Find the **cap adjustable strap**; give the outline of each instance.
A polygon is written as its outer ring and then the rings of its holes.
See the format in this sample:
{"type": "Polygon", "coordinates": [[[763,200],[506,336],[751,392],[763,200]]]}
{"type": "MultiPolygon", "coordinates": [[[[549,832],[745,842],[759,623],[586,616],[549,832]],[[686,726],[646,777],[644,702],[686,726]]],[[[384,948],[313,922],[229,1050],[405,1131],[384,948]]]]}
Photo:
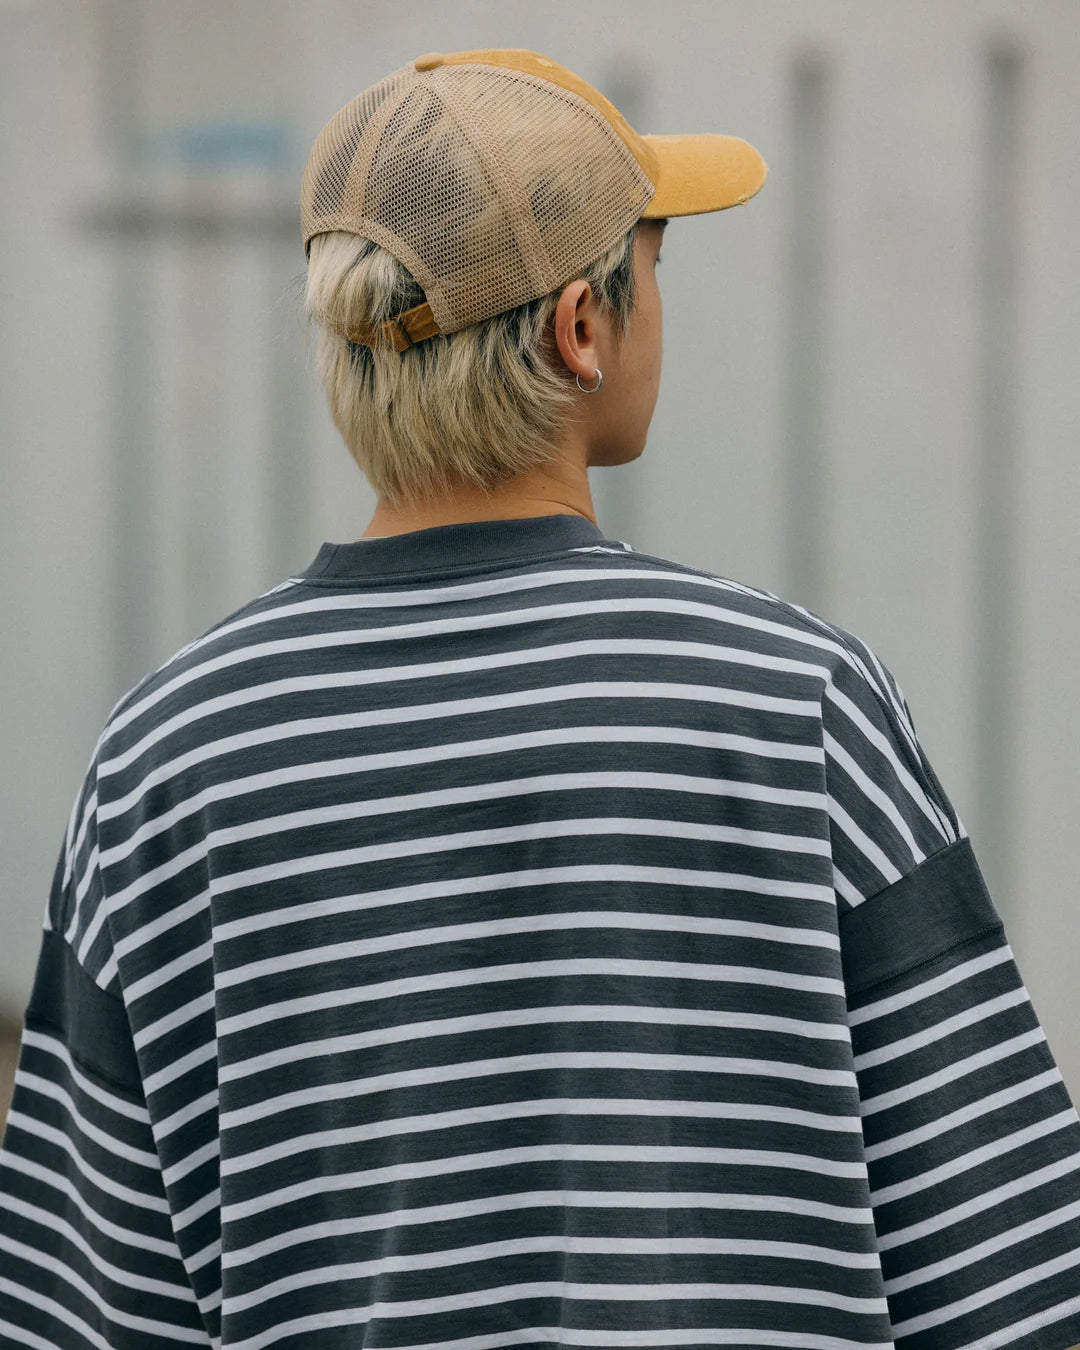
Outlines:
{"type": "Polygon", "coordinates": [[[348,341],[371,347],[379,345],[391,346],[399,353],[416,344],[442,332],[428,304],[425,302],[375,325],[361,325],[343,334],[348,341]]]}

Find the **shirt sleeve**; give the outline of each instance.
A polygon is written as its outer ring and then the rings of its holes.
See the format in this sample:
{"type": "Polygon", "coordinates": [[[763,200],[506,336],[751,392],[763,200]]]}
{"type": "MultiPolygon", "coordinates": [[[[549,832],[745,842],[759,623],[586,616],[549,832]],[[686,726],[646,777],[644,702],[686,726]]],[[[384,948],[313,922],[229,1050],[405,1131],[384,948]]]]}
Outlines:
{"type": "Polygon", "coordinates": [[[125,1005],[116,991],[99,983],[91,972],[108,941],[108,927],[94,922],[102,899],[97,862],[95,765],[93,761],[75,801],[51,886],[35,979],[26,1012],[12,1100],[0,1149],[0,1345],[79,1350],[177,1344],[212,1345],[177,1249],[125,1005]],[[79,957],[80,948],[95,955],[88,965],[79,957]]]}
{"type": "Polygon", "coordinates": [[[846,654],[825,691],[823,710],[829,803],[841,954],[874,1219],[896,1350],[1068,1350],[1080,1343],[1080,1120],[1058,1069],[968,837],[915,736],[910,710],[892,675],[865,646],[845,633],[846,654]]]}

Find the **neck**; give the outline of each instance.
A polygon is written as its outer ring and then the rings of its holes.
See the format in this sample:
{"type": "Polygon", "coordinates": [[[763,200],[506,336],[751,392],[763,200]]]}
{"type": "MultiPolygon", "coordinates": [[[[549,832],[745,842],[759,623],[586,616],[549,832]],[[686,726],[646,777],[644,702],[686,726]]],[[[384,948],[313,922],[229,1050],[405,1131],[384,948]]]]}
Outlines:
{"type": "Polygon", "coordinates": [[[550,462],[537,469],[502,483],[485,492],[478,487],[466,485],[438,499],[396,509],[380,497],[373,515],[362,537],[384,537],[437,526],[483,520],[523,518],[555,514],[576,514],[587,518],[597,525],[587,472],[587,455],[584,447],[572,443],[569,438],[557,447],[550,462]]]}

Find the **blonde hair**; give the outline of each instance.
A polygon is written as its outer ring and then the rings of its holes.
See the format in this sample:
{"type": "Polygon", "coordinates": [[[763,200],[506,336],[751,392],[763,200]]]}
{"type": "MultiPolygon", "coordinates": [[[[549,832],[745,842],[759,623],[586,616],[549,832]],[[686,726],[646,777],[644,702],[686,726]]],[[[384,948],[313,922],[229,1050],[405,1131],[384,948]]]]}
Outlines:
{"type": "MultiPolygon", "coordinates": [[[[378,322],[424,301],[423,292],[403,265],[380,245],[350,233],[332,230],[312,237],[304,298],[307,322],[317,328],[316,371],[327,397],[332,418],[349,451],[378,494],[396,509],[437,499],[465,483],[486,490],[552,459],[552,439],[575,398],[573,380],[556,356],[550,327],[560,291],[449,334],[435,336],[399,353],[385,346],[375,350],[349,341],[334,329],[378,322]]],[[[583,272],[602,310],[611,316],[617,342],[625,332],[634,306],[633,248],[636,226],[583,272]]]]}

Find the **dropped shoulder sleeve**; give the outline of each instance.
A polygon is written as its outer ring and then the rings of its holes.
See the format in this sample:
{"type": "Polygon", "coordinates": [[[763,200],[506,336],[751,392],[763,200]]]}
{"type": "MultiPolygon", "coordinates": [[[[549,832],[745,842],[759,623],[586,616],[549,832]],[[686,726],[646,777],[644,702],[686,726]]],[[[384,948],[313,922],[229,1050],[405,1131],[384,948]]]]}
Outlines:
{"type": "Polygon", "coordinates": [[[72,810],[50,891],[38,964],[24,1026],[13,1097],[0,1152],[0,1345],[69,1349],[211,1344],[175,1243],[162,1175],[142,1091],[130,1024],[116,984],[105,984],[102,969],[110,944],[98,871],[96,751],[72,810]]]}
{"type": "Polygon", "coordinates": [[[918,743],[908,706],[892,675],[859,639],[837,629],[848,651],[824,693],[823,719],[829,810],[843,969],[874,1217],[895,1345],[900,1350],[990,1350],[1005,1346],[1036,1350],[1066,1350],[1080,1343],[1080,1122],[1048,1044],[966,832],[918,743]]]}

